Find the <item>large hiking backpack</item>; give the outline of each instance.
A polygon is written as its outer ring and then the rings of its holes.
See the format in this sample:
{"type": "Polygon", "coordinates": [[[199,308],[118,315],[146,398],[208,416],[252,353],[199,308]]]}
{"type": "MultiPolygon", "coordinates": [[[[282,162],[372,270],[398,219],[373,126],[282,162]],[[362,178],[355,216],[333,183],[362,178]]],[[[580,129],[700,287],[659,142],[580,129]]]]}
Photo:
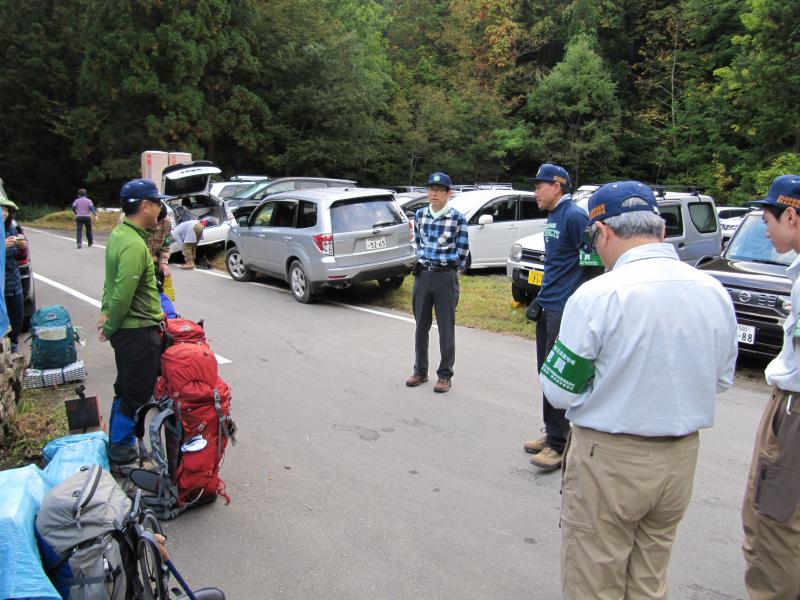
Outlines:
{"type": "Polygon", "coordinates": [[[36,369],[44,369],[61,368],[73,363],[77,360],[77,352],[75,346],[75,342],[78,336],[73,325],[68,311],[62,305],[54,305],[41,308],[34,313],[31,318],[31,333],[32,337],[31,366],[36,369]]]}
{"type": "MultiPolygon", "coordinates": [[[[233,438],[235,425],[230,415],[231,394],[228,386],[218,375],[217,362],[214,353],[205,342],[189,342],[172,344],[163,354],[161,360],[161,375],[156,385],[153,402],[146,404],[136,412],[136,430],[141,456],[145,455],[144,437],[146,416],[152,410],[156,411],[149,424],[149,444],[155,470],[133,469],[129,477],[134,484],[151,494],[142,497],[142,501],[161,519],[173,519],[186,509],[214,501],[218,495],[230,502],[223,480],[218,476],[229,438],[233,438]]],[[[186,321],[180,318],[168,321],[168,328],[172,321],[186,321]]]]}
{"type": "Polygon", "coordinates": [[[131,502],[112,476],[98,465],[84,467],[50,491],[43,500],[36,518],[36,532],[47,573],[63,598],[73,600],[124,600],[129,597],[134,586],[136,563],[135,552],[130,544],[126,542],[124,530],[131,510],[131,502]]]}

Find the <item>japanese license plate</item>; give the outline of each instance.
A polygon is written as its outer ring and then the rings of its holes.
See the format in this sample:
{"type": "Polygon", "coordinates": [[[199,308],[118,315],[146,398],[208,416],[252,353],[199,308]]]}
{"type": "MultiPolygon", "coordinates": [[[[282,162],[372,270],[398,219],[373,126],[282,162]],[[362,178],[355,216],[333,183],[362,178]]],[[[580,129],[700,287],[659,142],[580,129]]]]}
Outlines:
{"type": "Polygon", "coordinates": [[[528,272],[528,283],[535,285],[541,286],[542,279],[543,275],[543,271],[532,270],[528,272]]]}
{"type": "Polygon", "coordinates": [[[386,248],[386,240],[385,236],[375,236],[377,237],[365,238],[365,244],[366,250],[375,250],[379,249],[386,248]]]}
{"type": "Polygon", "coordinates": [[[753,326],[742,325],[740,323],[737,327],[738,341],[744,344],[753,345],[754,343],[756,328],[753,326]]]}

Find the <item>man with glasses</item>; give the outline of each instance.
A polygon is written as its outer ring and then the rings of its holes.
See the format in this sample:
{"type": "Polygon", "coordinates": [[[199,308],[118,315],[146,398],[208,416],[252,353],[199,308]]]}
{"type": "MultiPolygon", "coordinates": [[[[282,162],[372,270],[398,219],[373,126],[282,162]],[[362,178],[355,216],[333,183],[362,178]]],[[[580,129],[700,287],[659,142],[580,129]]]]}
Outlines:
{"type": "Polygon", "coordinates": [[[698,430],[714,424],[715,395],[732,386],[737,354],[737,325],[731,298],[716,279],[680,261],[673,246],[664,242],[664,227],[652,190],[637,181],[624,181],[602,185],[588,201],[596,251],[609,271],[581,285],[566,303],[559,337],[541,370],[542,389],[554,406],[566,410],[572,426],[563,472],[561,518],[561,580],[564,599],[599,598],[666,599],[666,574],[676,530],[690,501],[699,445],[698,430]]]}
{"type": "MultiPolygon", "coordinates": [[[[742,511],[745,538],[744,551],[747,566],[745,580],[748,593],[753,600],[780,599],[795,599],[800,597],[800,400],[800,354],[798,350],[800,335],[800,255],[785,271],[792,282],[791,309],[784,325],[783,347],[779,355],[766,367],[765,374],[767,382],[774,387],[758,428],[742,511]]],[[[793,251],[800,253],[800,175],[787,174],[774,179],[765,199],[756,203],[763,207],[763,218],[767,228],[767,236],[778,253],[793,251]]]]}
{"type": "MultiPolygon", "coordinates": [[[[537,205],[549,213],[544,233],[545,251],[544,272],[540,291],[534,301],[541,309],[536,320],[537,371],[541,371],[543,362],[556,340],[566,301],[584,280],[584,272],[579,264],[579,251],[583,234],[588,222],[587,214],[573,202],[570,194],[572,183],[568,173],[562,166],[546,163],[541,165],[534,179],[537,205]]],[[[557,470],[560,466],[570,426],[564,411],[552,406],[545,393],[542,400],[545,437],[523,443],[525,451],[534,455],[529,461],[544,471],[557,470]]]]}
{"type": "Polygon", "coordinates": [[[166,215],[166,208],[161,201],[168,197],[160,194],[153,181],[146,179],[136,179],[126,183],[121,189],[121,207],[126,219],[110,235],[105,254],[105,278],[101,307],[101,314],[97,328],[100,341],[109,341],[114,349],[117,372],[111,413],[109,455],[112,471],[124,475],[135,463],[137,456],[134,431],[134,417],[138,408],[150,399],[155,385],[160,361],[161,339],[159,328],[163,313],[155,276],[155,267],[147,243],[150,233],[166,215]]]}
{"type": "Polygon", "coordinates": [[[432,310],[436,312],[440,351],[440,360],[434,392],[445,393],[451,388],[455,357],[455,314],[459,296],[458,273],[465,269],[469,249],[466,217],[449,204],[452,194],[450,177],[446,173],[437,172],[430,175],[427,187],[429,206],[416,211],[414,227],[414,236],[417,247],[412,303],[416,323],[414,372],[406,381],[407,386],[416,387],[427,381],[429,333],[432,323],[432,310]]]}

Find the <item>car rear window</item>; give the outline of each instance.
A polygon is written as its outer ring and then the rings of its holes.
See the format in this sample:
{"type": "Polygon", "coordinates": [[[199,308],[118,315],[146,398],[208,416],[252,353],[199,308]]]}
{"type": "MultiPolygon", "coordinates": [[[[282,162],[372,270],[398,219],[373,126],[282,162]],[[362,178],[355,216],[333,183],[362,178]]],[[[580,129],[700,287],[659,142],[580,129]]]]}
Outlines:
{"type": "Polygon", "coordinates": [[[715,216],[715,211],[712,204],[704,202],[697,202],[688,204],[690,216],[692,222],[700,233],[711,233],[717,230],[717,222],[715,216]]]}
{"type": "Polygon", "coordinates": [[[387,226],[401,224],[404,219],[401,211],[393,200],[384,198],[361,199],[338,202],[331,206],[330,212],[333,232],[337,233],[357,231],[372,229],[378,226],[387,226]]]}
{"type": "Polygon", "coordinates": [[[306,201],[301,201],[300,204],[297,221],[297,228],[306,228],[315,226],[317,221],[317,206],[315,203],[306,201]]]}
{"type": "Polygon", "coordinates": [[[683,227],[681,209],[680,205],[675,204],[673,205],[669,205],[659,206],[659,211],[661,216],[665,223],[665,236],[666,238],[683,236],[683,227]]]}

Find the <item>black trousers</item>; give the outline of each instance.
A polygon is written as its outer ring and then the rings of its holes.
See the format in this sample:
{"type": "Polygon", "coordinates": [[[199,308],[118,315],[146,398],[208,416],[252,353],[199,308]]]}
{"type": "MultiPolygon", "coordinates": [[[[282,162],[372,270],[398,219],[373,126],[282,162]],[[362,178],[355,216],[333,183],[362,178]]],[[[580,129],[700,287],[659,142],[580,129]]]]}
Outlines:
{"type": "MultiPolygon", "coordinates": [[[[543,309],[536,325],[537,370],[539,373],[544,362],[554,345],[559,332],[561,320],[563,313],[549,310],[543,309]]],[[[546,444],[561,454],[563,454],[570,427],[569,421],[565,415],[566,411],[553,407],[543,393],[543,419],[545,424],[546,444]]]]}
{"type": "Polygon", "coordinates": [[[24,319],[24,302],[23,293],[21,290],[18,294],[4,297],[11,330],[9,334],[9,337],[12,344],[18,344],[20,331],[21,332],[24,319]]]}
{"type": "Polygon", "coordinates": [[[111,336],[110,342],[114,350],[117,370],[117,376],[114,386],[115,396],[122,398],[121,412],[127,416],[134,417],[137,409],[151,399],[160,367],[161,345],[161,337],[158,325],[142,328],[120,329],[111,336]]]}
{"type": "Polygon", "coordinates": [[[429,331],[432,325],[433,310],[435,310],[438,330],[440,350],[440,363],[436,373],[440,379],[450,379],[453,375],[453,368],[455,360],[455,314],[460,292],[457,271],[452,269],[444,271],[429,271],[421,270],[414,280],[412,299],[412,306],[416,322],[415,343],[415,359],[414,372],[418,374],[428,374],[428,364],[429,331]]]}
{"type": "Polygon", "coordinates": [[[76,217],[76,239],[78,247],[82,246],[82,230],[84,226],[86,229],[86,238],[89,246],[93,246],[92,217],[76,217]]]}

